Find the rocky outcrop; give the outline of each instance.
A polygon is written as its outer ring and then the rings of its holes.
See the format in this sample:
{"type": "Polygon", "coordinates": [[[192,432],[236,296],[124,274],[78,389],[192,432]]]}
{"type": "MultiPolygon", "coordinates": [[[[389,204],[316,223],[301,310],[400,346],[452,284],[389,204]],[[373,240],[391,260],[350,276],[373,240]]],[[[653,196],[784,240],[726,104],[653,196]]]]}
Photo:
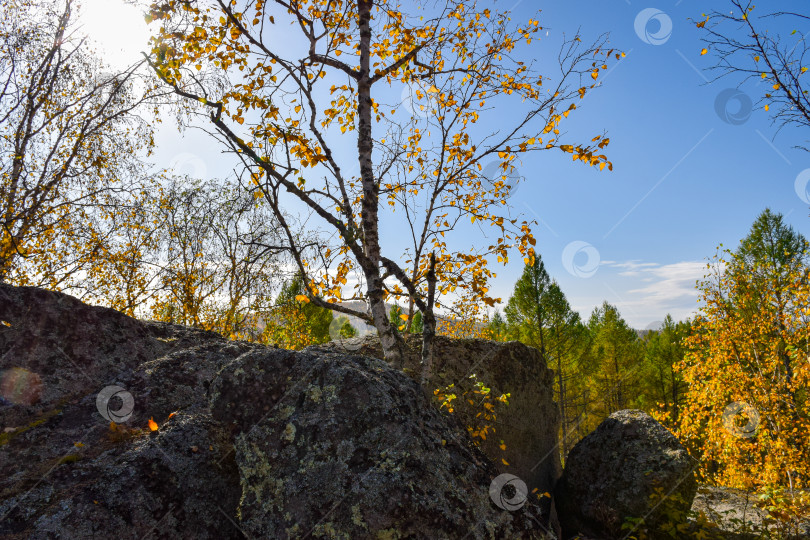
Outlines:
{"type": "MultiPolygon", "coordinates": [[[[438,335],[434,342],[433,370],[429,377],[429,389],[444,388],[453,383],[458,390],[471,385],[471,374],[488,387],[494,395],[510,392],[509,404],[501,409],[493,423],[496,432],[481,443],[482,450],[495,463],[499,473],[515,475],[525,482],[530,493],[551,493],[561,473],[558,441],[559,419],[558,410],[553,400],[553,372],[538,351],[519,342],[495,342],[479,339],[452,339],[438,335]],[[505,445],[505,451],[501,446],[501,440],[505,445]]],[[[377,336],[367,336],[332,343],[312,348],[312,350],[349,350],[382,359],[384,356],[377,336]]],[[[410,335],[406,342],[405,372],[416,378],[421,375],[421,335],[410,335]]],[[[456,414],[462,418],[480,413],[480,404],[468,408],[466,399],[457,399],[456,414]]],[[[540,503],[545,515],[549,515],[551,503],[549,497],[540,497],[540,503]]]]}
{"type": "MultiPolygon", "coordinates": [[[[0,284],[0,380],[4,399],[0,403],[0,535],[4,538],[319,538],[541,538],[545,516],[537,505],[528,503],[508,512],[497,507],[489,493],[498,470],[470,439],[464,427],[432,406],[416,382],[381,361],[354,353],[318,351],[297,353],[223,339],[217,335],[178,326],[137,321],[109,309],[88,306],[64,294],[0,284]]],[[[459,367],[449,363],[443,368],[454,374],[459,367]]],[[[524,377],[536,369],[527,364],[524,377]]]]}
{"type": "MultiPolygon", "coordinates": [[[[753,540],[763,538],[778,538],[785,535],[786,531],[792,530],[795,537],[803,539],[810,538],[810,515],[787,521],[775,522],[765,509],[760,506],[761,502],[759,493],[734,488],[703,485],[698,488],[692,507],[692,512],[696,515],[702,515],[710,525],[702,528],[703,536],[711,539],[720,538],[724,540],[753,540]]],[[[697,524],[693,524],[696,530],[700,530],[697,524]]]]}
{"type": "Polygon", "coordinates": [[[646,413],[638,410],[623,410],[612,414],[592,432],[575,445],[569,453],[563,474],[555,492],[555,502],[565,540],[581,535],[591,538],[623,538],[629,533],[621,527],[627,518],[643,518],[647,527],[654,531],[660,516],[686,515],[690,509],[697,487],[693,472],[697,463],[669,431],[646,413]]]}
{"type": "Polygon", "coordinates": [[[334,354],[298,354],[278,350],[271,365],[265,352],[244,355],[224,369],[212,385],[211,408],[215,419],[234,425],[238,433],[234,445],[243,490],[239,508],[242,529],[250,536],[268,538],[314,536],[357,538],[369,536],[391,537],[460,538],[471,532],[480,538],[495,530],[497,538],[529,535],[536,526],[526,514],[493,511],[487,489],[496,471],[458,429],[452,430],[435,408],[427,406],[420,387],[383,363],[369,357],[334,354]]]}

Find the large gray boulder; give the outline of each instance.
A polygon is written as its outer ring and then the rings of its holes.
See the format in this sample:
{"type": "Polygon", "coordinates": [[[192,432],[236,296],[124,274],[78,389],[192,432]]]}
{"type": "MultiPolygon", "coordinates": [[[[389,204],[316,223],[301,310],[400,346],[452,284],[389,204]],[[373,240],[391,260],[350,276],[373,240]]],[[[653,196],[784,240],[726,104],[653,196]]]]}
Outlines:
{"type": "Polygon", "coordinates": [[[564,539],[580,536],[598,539],[624,538],[629,532],[620,528],[627,518],[643,518],[648,529],[654,532],[661,516],[687,515],[698,487],[693,473],[697,463],[670,431],[641,410],[622,410],[612,414],[592,432],[575,445],[568,455],[562,477],[555,490],[555,503],[564,539]]]}
{"type": "MultiPolygon", "coordinates": [[[[0,421],[0,538],[299,538],[542,538],[542,509],[530,502],[511,512],[494,505],[489,491],[498,470],[474,444],[462,425],[433,408],[415,380],[379,360],[355,354],[320,351],[298,353],[224,339],[217,335],[178,326],[137,321],[111,310],[86,305],[67,295],[0,284],[0,353],[0,421]],[[114,425],[99,412],[98,394],[112,384],[131,396],[132,414],[114,425]],[[148,427],[149,419],[156,421],[156,431],[148,427]]],[[[101,410],[120,413],[126,398],[101,410]]]]}
{"type": "Polygon", "coordinates": [[[211,409],[216,420],[236,426],[234,446],[243,490],[239,508],[242,529],[251,537],[269,538],[304,537],[462,538],[466,536],[482,538],[492,534],[498,538],[539,536],[538,514],[533,507],[514,513],[494,510],[487,489],[498,472],[457,426],[450,430],[443,415],[428,405],[420,386],[378,360],[369,357],[277,351],[271,360],[265,352],[248,353],[226,367],[212,384],[211,409]]]}
{"type": "MultiPolygon", "coordinates": [[[[496,342],[480,339],[453,339],[442,336],[435,336],[433,367],[428,379],[428,391],[454,384],[457,391],[473,384],[470,375],[476,374],[476,380],[484,382],[494,395],[510,392],[509,404],[499,411],[494,422],[495,434],[480,442],[482,451],[495,463],[499,473],[515,475],[526,483],[529,492],[537,494],[552,493],[561,472],[558,438],[559,422],[558,410],[553,398],[554,373],[547,366],[540,352],[519,342],[496,342]],[[505,451],[501,447],[501,441],[505,443],[505,451]]],[[[378,358],[384,358],[379,339],[373,335],[315,347],[311,350],[351,350],[378,358]]],[[[421,377],[421,335],[411,335],[406,340],[406,354],[404,370],[417,380],[421,377]]],[[[465,399],[459,398],[455,401],[456,415],[462,423],[468,423],[470,418],[481,412],[480,399],[475,399],[476,405],[470,407],[465,399]]],[[[539,503],[547,520],[550,515],[551,497],[540,497],[539,503]]]]}

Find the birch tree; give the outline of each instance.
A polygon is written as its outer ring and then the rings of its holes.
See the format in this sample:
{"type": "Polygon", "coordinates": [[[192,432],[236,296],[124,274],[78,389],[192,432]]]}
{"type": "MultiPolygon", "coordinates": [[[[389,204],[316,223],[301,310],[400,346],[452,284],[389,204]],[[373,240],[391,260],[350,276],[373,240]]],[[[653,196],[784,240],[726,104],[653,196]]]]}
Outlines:
{"type": "Polygon", "coordinates": [[[376,326],[387,360],[402,364],[402,341],[387,313],[386,299],[405,301],[423,314],[423,369],[429,369],[431,338],[435,333],[434,309],[458,307],[449,299],[463,297],[466,308],[495,305],[489,294],[490,260],[505,264],[516,251],[528,262],[534,258],[531,222],[511,215],[508,198],[515,185],[506,182],[521,156],[543,151],[560,151],[587,165],[613,168],[602,150],[610,141],[602,131],[586,142],[568,141],[560,127],[618,53],[609,49],[604,36],[588,47],[577,34],[551,54],[557,70],[546,77],[535,62],[519,58],[549,57],[539,38],[542,27],[536,17],[517,25],[508,15],[461,1],[395,3],[387,0],[170,1],[154,3],[146,19],[159,27],[148,60],[158,75],[216,135],[253,177],[255,188],[276,214],[297,267],[305,277],[308,292],[299,299],[357,317],[376,326]],[[298,244],[294,223],[281,210],[293,207],[305,209],[301,219],[318,221],[332,240],[309,250],[298,244]],[[449,246],[453,231],[468,221],[492,231],[494,238],[462,251],[449,246]],[[379,232],[389,220],[406,223],[409,248],[384,249],[379,232]],[[482,170],[493,158],[500,163],[501,177],[486,178],[482,170]],[[362,298],[370,308],[366,313],[337,303],[362,298]],[[510,119],[498,114],[498,108],[513,103],[519,113],[510,119]],[[398,104],[404,94],[411,105],[406,114],[398,104]],[[358,276],[353,290],[347,290],[350,276],[358,276]]]}
{"type": "Polygon", "coordinates": [[[132,169],[139,163],[132,157],[152,144],[151,128],[136,112],[146,99],[155,98],[147,76],[138,64],[108,75],[101,75],[105,67],[86,39],[77,33],[73,0],[11,0],[0,6],[0,281],[60,288],[69,285],[70,278],[90,262],[105,232],[93,227],[92,211],[112,193],[120,194],[131,188],[132,169]]]}

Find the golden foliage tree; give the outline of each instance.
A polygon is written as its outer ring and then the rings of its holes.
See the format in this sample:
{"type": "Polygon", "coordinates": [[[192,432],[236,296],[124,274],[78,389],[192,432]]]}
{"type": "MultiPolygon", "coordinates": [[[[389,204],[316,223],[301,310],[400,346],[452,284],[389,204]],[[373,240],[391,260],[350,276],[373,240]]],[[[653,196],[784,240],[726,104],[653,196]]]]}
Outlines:
{"type": "Polygon", "coordinates": [[[522,154],[557,149],[588,165],[613,167],[600,152],[609,143],[603,133],[584,143],[565,142],[559,128],[616,54],[605,47],[605,39],[586,47],[579,36],[567,40],[558,56],[560,71],[556,77],[544,77],[533,63],[516,60],[517,52],[540,56],[537,19],[516,26],[506,13],[496,13],[459,0],[402,3],[366,0],[216,1],[208,3],[170,0],[153,4],[147,19],[160,26],[149,61],[158,74],[191,108],[216,127],[218,137],[240,158],[286,234],[293,260],[307,280],[307,295],[313,303],[355,316],[376,326],[387,358],[402,360],[402,342],[387,315],[386,299],[403,299],[423,313],[423,358],[428,366],[435,327],[432,307],[443,308],[441,298],[454,292],[470,306],[494,305],[488,293],[489,258],[505,263],[512,248],[531,259],[534,241],[529,223],[510,216],[506,209],[511,187],[505,180],[522,154]],[[303,207],[329,231],[332,242],[309,249],[300,244],[282,208],[303,207]],[[491,226],[497,232],[494,244],[463,251],[450,250],[445,236],[467,220],[491,226]],[[409,226],[409,250],[385,253],[379,241],[385,206],[403,216],[409,226]],[[485,178],[482,165],[496,158],[501,166],[501,178],[485,178]],[[513,119],[502,118],[496,108],[510,102],[523,107],[513,119]],[[392,104],[404,86],[412,106],[408,112],[392,104]],[[368,313],[335,303],[356,298],[368,302],[368,313]],[[352,272],[360,278],[353,293],[343,291],[352,272]]]}
{"type": "Polygon", "coordinates": [[[85,39],[76,32],[73,0],[11,0],[3,3],[0,34],[0,281],[60,288],[71,285],[71,279],[91,262],[106,231],[95,228],[100,223],[92,214],[107,194],[129,190],[126,179],[137,151],[151,146],[151,130],[135,113],[146,97],[156,97],[148,80],[143,78],[137,65],[110,75],[100,76],[104,66],[85,39]]]}
{"type": "Polygon", "coordinates": [[[131,315],[149,316],[158,320],[188,325],[217,332],[232,339],[255,339],[259,333],[256,328],[261,313],[268,309],[281,264],[275,244],[279,238],[274,219],[268,210],[240,187],[236,178],[204,181],[185,177],[170,177],[161,181],[153,178],[151,189],[142,191],[138,198],[113,205],[106,216],[115,234],[103,242],[93,263],[85,287],[91,300],[113,307],[131,315]]]}
{"type": "Polygon", "coordinates": [[[703,458],[703,478],[722,485],[762,491],[785,489],[787,506],[800,500],[800,491],[810,487],[807,465],[810,461],[810,351],[810,287],[806,240],[784,224],[781,216],[766,211],[758,219],[736,252],[724,251],[715,257],[709,273],[701,284],[703,305],[694,325],[694,333],[686,340],[688,351],[680,367],[688,388],[680,415],[679,434],[703,458]]]}
{"type": "MultiPolygon", "coordinates": [[[[302,276],[298,275],[291,280],[283,284],[274,304],[264,317],[265,327],[261,337],[262,341],[275,344],[284,348],[299,350],[307,346],[321,344],[331,340],[330,327],[334,324],[332,311],[308,302],[299,302],[295,298],[305,292],[305,288],[302,276]]],[[[345,336],[339,332],[348,320],[335,320],[340,326],[334,329],[336,336],[345,336]]]]}

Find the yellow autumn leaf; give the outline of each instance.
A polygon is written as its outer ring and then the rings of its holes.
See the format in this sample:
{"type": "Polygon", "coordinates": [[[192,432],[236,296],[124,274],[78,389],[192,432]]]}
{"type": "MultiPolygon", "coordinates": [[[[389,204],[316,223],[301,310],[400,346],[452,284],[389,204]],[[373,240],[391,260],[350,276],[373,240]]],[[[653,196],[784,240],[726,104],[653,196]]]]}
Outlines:
{"type": "Polygon", "coordinates": [[[703,48],[700,53],[700,55],[704,55],[708,52],[707,48],[703,48]]]}
{"type": "Polygon", "coordinates": [[[308,297],[304,295],[299,295],[301,294],[295,296],[296,301],[304,303],[309,303],[310,301],[308,297]]]}

